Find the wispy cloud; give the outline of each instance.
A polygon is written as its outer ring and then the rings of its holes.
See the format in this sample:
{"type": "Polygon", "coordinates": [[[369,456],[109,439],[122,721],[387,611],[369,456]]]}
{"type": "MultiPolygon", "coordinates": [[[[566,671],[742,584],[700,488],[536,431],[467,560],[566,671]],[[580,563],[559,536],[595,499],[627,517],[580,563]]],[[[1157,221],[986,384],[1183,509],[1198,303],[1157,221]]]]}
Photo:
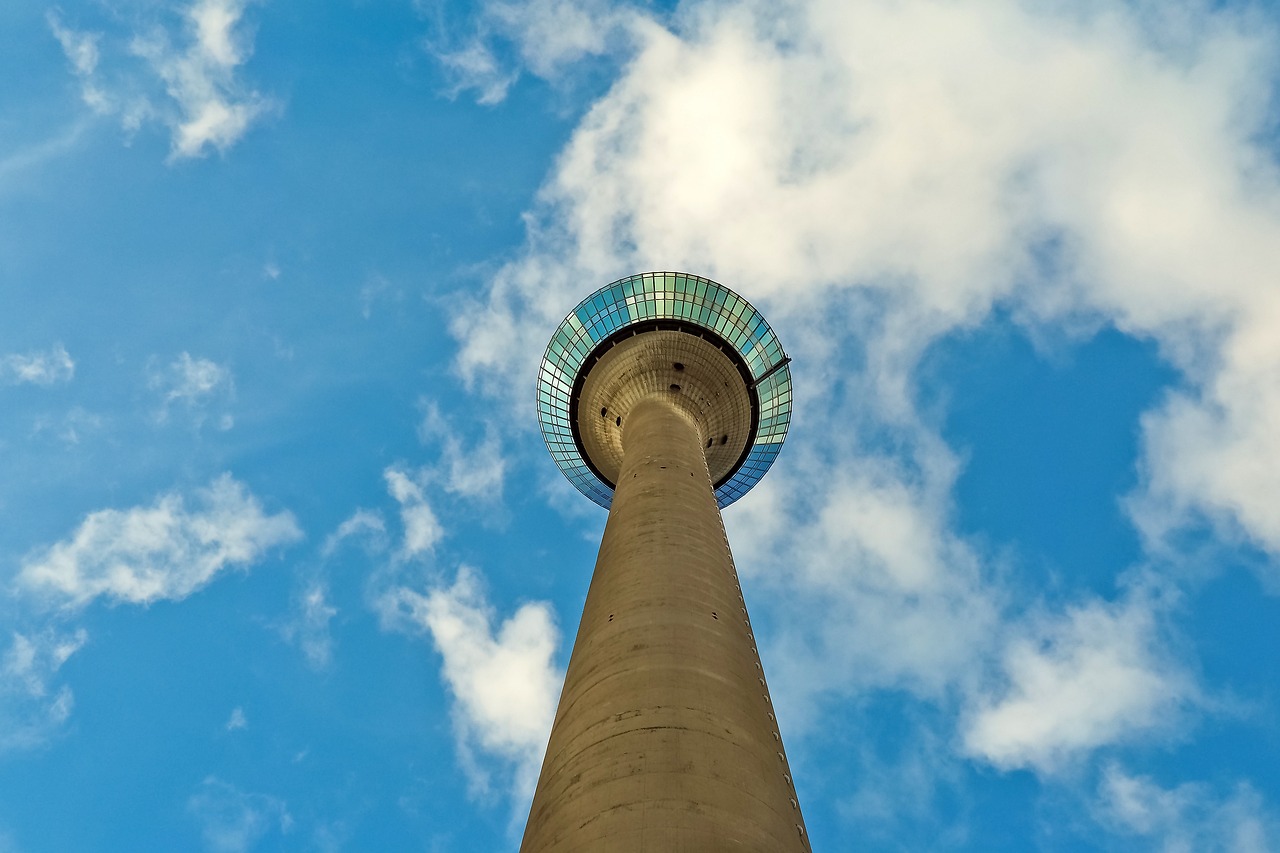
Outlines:
{"type": "Polygon", "coordinates": [[[33,176],[37,176],[39,167],[74,150],[84,136],[91,122],[87,120],[77,120],[69,126],[43,140],[38,141],[21,148],[0,153],[0,192],[12,181],[19,180],[31,180],[33,176]]]}
{"type": "Polygon", "coordinates": [[[248,721],[246,716],[242,707],[237,706],[232,711],[224,727],[226,731],[236,731],[248,728],[248,721]]]}
{"type": "Polygon", "coordinates": [[[400,516],[403,528],[403,540],[399,555],[404,558],[411,558],[429,553],[444,535],[444,530],[429,503],[421,483],[417,482],[405,469],[393,466],[386,469],[383,474],[390,494],[400,505],[400,516]]]}
{"type": "Polygon", "coordinates": [[[62,382],[68,382],[74,377],[75,363],[63,345],[58,343],[47,351],[32,351],[24,354],[14,353],[0,356],[0,384],[18,384],[22,383],[49,386],[62,382]]]}
{"type": "Polygon", "coordinates": [[[46,19],[53,34],[61,46],[74,74],[81,82],[81,96],[84,102],[96,112],[110,112],[109,98],[98,86],[96,75],[100,58],[99,44],[102,38],[102,33],[79,32],[66,27],[56,11],[50,10],[46,15],[46,19]]]}
{"type": "Polygon", "coordinates": [[[1169,853],[1196,851],[1231,853],[1263,853],[1280,848],[1280,817],[1250,785],[1241,783],[1224,796],[1203,783],[1186,783],[1167,789],[1149,777],[1130,774],[1117,764],[1111,764],[1105,769],[1098,793],[1097,808],[1101,821],[1129,839],[1142,839],[1144,847],[1169,853]]]}
{"type": "MultiPolygon", "coordinates": [[[[197,425],[203,423],[210,406],[217,403],[227,406],[234,397],[234,381],[230,368],[206,358],[195,358],[183,351],[175,360],[162,368],[154,366],[149,370],[148,385],[161,394],[162,400],[157,416],[160,421],[166,420],[174,407],[180,407],[189,413],[197,425]]],[[[224,411],[218,419],[219,429],[228,429],[235,423],[229,412],[224,411]]]]}
{"type": "Polygon", "coordinates": [[[82,99],[96,114],[116,116],[127,131],[133,132],[148,122],[161,122],[171,133],[170,161],[204,156],[212,149],[223,153],[241,139],[251,126],[274,106],[271,101],[242,80],[239,71],[252,53],[252,38],[242,23],[248,0],[195,0],[181,9],[179,32],[155,22],[128,37],[126,47],[106,52],[119,41],[106,33],[72,29],[56,11],[48,14],[49,27],[63,48],[73,73],[80,82],[82,99]],[[141,61],[150,80],[140,85],[138,76],[116,72],[130,57],[141,61]]]}
{"type": "Polygon", "coordinates": [[[511,87],[525,69],[545,79],[555,79],[565,67],[586,57],[604,54],[611,44],[625,36],[625,25],[631,17],[624,4],[614,4],[604,0],[528,0],[521,2],[487,0],[479,5],[479,13],[471,23],[472,30],[461,36],[448,31],[441,19],[437,18],[435,32],[425,42],[427,50],[439,61],[451,78],[453,96],[465,91],[473,92],[478,103],[490,105],[503,101],[511,87]]]}
{"type": "Polygon", "coordinates": [[[77,445],[84,437],[101,431],[107,422],[104,416],[86,410],[78,406],[74,406],[59,418],[42,416],[36,418],[31,430],[33,436],[41,435],[52,436],[69,445],[77,445]]]}
{"type": "Polygon", "coordinates": [[[291,512],[268,513],[244,485],[225,473],[188,497],[174,491],[161,496],[151,505],[122,510],[108,509],[91,512],[68,538],[33,554],[24,560],[18,576],[19,586],[65,608],[80,608],[99,598],[114,602],[146,604],[161,600],[179,600],[199,590],[228,568],[246,568],[263,558],[270,549],[297,541],[302,535],[291,512]]]}
{"type": "Polygon", "coordinates": [[[62,665],[85,644],[88,635],[83,629],[67,634],[51,629],[32,633],[12,633],[9,646],[0,659],[0,752],[34,747],[44,742],[60,728],[70,715],[74,704],[73,693],[68,685],[54,686],[53,680],[62,665]]]}
{"type": "Polygon", "coordinates": [[[509,618],[500,621],[489,601],[479,574],[463,566],[450,586],[433,586],[424,594],[402,586],[392,594],[401,627],[428,632],[443,660],[443,679],[453,697],[453,718],[462,762],[477,793],[489,792],[494,772],[500,772],[509,782],[517,811],[529,802],[540,766],[563,675],[552,664],[558,636],[550,606],[540,602],[523,603],[509,618]]]}
{"type": "Polygon", "coordinates": [[[293,820],[284,801],[265,794],[245,792],[235,786],[210,775],[187,801],[187,812],[200,824],[202,839],[206,849],[212,853],[246,853],[271,833],[288,834],[293,826],[293,820]]]}
{"type": "Polygon", "coordinates": [[[424,444],[438,446],[440,453],[439,461],[430,472],[450,494],[474,500],[493,502],[501,500],[506,469],[506,462],[496,430],[487,427],[482,438],[468,444],[460,433],[441,412],[433,401],[421,401],[425,412],[417,433],[424,444]]]}
{"type": "Polygon", "coordinates": [[[381,514],[375,511],[359,509],[341,523],[337,529],[327,537],[321,550],[322,556],[327,558],[333,555],[341,545],[349,539],[360,537],[371,538],[379,550],[385,538],[386,526],[381,514]]]}
{"type": "Polygon", "coordinates": [[[296,645],[301,651],[309,667],[315,670],[326,669],[331,662],[333,653],[333,640],[329,625],[338,612],[337,608],[330,603],[327,585],[319,580],[313,580],[302,587],[296,595],[290,617],[279,630],[285,641],[296,645]]]}

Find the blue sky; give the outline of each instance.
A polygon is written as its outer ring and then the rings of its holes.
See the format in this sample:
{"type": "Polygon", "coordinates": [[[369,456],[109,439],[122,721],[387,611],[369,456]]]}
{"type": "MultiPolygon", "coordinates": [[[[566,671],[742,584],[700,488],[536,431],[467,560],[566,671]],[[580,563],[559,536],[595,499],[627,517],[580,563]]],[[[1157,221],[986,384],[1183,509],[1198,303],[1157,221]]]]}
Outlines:
{"type": "Polygon", "coordinates": [[[83,0],[53,5],[16,0],[0,13],[0,851],[515,850],[605,516],[558,475],[535,429],[533,371],[552,329],[580,298],[616,278],[651,269],[684,269],[724,282],[762,309],[792,356],[797,399],[789,443],[763,483],[725,514],[815,850],[1280,851],[1280,148],[1277,132],[1280,20],[1274,6],[1189,2],[705,2],[338,0],[83,0]]]}

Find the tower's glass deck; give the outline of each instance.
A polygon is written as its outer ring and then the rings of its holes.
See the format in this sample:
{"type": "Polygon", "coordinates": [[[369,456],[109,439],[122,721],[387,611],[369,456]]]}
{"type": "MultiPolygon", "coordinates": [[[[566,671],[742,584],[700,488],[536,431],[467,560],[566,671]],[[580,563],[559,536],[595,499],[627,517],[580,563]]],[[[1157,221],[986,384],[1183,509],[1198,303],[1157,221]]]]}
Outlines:
{"type": "Polygon", "coordinates": [[[585,363],[601,342],[630,326],[668,320],[700,326],[732,346],[752,377],[759,404],[756,430],[740,467],[715,490],[720,508],[733,503],[759,481],[775,460],[787,432],[791,414],[792,392],[790,372],[779,340],[761,314],[744,299],[714,281],[687,273],[655,272],[631,276],[605,286],[582,301],[556,329],[540,366],[537,387],[539,421],[543,435],[557,465],[576,488],[596,503],[608,509],[614,490],[592,471],[575,440],[571,418],[573,390],[585,363]]]}

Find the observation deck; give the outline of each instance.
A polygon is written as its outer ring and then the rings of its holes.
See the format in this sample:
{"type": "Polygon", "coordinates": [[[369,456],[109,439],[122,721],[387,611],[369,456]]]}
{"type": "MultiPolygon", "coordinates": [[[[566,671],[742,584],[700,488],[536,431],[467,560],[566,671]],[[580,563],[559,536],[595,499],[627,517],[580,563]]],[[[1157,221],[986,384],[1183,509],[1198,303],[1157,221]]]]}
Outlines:
{"type": "Polygon", "coordinates": [[[777,458],[790,422],[793,395],[788,359],[771,327],[753,306],[728,288],[703,277],[681,272],[650,272],[614,281],[584,299],[555,330],[541,363],[537,382],[538,414],[543,436],[558,467],[578,490],[602,507],[610,508],[622,460],[622,431],[632,407],[650,396],[661,395],[692,420],[699,429],[718,507],[722,508],[736,501],[758,482],[777,458]]]}

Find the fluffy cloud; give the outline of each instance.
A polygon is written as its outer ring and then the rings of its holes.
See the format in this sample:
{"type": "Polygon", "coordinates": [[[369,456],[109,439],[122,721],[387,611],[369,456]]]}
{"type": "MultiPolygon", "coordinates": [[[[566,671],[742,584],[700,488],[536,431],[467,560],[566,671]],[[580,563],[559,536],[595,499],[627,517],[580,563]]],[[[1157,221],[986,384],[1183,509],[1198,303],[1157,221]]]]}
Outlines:
{"type": "Polygon", "coordinates": [[[16,384],[25,383],[46,386],[69,381],[74,377],[75,363],[60,342],[46,352],[35,351],[24,354],[16,353],[0,356],[0,384],[16,384]]]}
{"type": "Polygon", "coordinates": [[[1181,711],[1196,698],[1196,688],[1189,674],[1164,652],[1151,605],[1139,597],[1122,604],[1089,603],[1069,610],[1064,616],[1033,621],[1025,634],[1008,643],[1003,656],[1003,673],[1006,684],[996,693],[979,698],[977,708],[963,735],[967,751],[1005,769],[1027,767],[1050,772],[1099,746],[1111,744],[1131,735],[1172,727],[1181,711]]]}
{"type": "Polygon", "coordinates": [[[199,788],[187,801],[187,811],[200,825],[205,849],[214,853],[245,853],[274,830],[286,834],[292,829],[293,821],[285,803],[278,798],[263,794],[244,792],[235,786],[211,776],[203,781],[199,788]]]}
{"type": "Polygon", "coordinates": [[[73,695],[69,686],[54,687],[52,681],[61,666],[85,644],[88,634],[82,629],[68,635],[47,628],[41,632],[25,634],[14,632],[8,649],[0,660],[0,753],[15,749],[28,748],[42,743],[66,721],[73,708],[73,695]]]}
{"type": "Polygon", "coordinates": [[[1146,842],[1143,847],[1168,853],[1214,852],[1229,853],[1265,853],[1280,847],[1280,820],[1264,803],[1258,793],[1246,784],[1238,785],[1229,795],[1221,796],[1204,784],[1186,783],[1171,789],[1164,788],[1149,777],[1131,775],[1116,764],[1105,769],[1098,794],[1099,817],[1119,833],[1146,842]]]}
{"type": "Polygon", "coordinates": [[[517,806],[529,803],[550,729],[563,676],[552,663],[558,637],[550,607],[544,603],[525,603],[500,624],[477,573],[463,566],[451,585],[433,587],[425,595],[403,587],[394,592],[394,604],[404,625],[428,632],[443,660],[443,678],[454,698],[453,718],[462,760],[475,786],[483,791],[490,785],[485,759],[495,759],[510,772],[517,806]]]}
{"type": "Polygon", "coordinates": [[[195,0],[181,10],[182,35],[178,36],[160,24],[147,27],[129,37],[125,54],[142,61],[155,85],[137,87],[134,76],[113,73],[117,64],[114,52],[111,72],[103,68],[104,33],[78,31],[68,27],[56,13],[49,13],[49,24],[80,83],[82,99],[98,114],[117,116],[127,130],[134,131],[149,120],[163,123],[171,131],[171,160],[201,157],[211,149],[226,152],[271,106],[271,102],[240,79],[239,70],[253,50],[242,23],[247,0],[195,0]]]}
{"type": "Polygon", "coordinates": [[[17,579],[20,586],[67,608],[81,608],[99,597],[115,602],[146,604],[159,600],[179,600],[204,587],[222,571],[235,567],[247,567],[261,559],[268,550],[302,538],[291,512],[268,513],[244,485],[225,473],[189,498],[175,492],[162,495],[151,505],[122,510],[108,509],[91,512],[70,537],[26,558],[17,579]]]}
{"type": "Polygon", "coordinates": [[[804,723],[810,698],[872,688],[902,689],[934,699],[974,679],[983,657],[991,653],[1000,614],[999,592],[988,582],[977,553],[946,529],[948,496],[957,464],[942,447],[918,451],[912,465],[845,444],[858,430],[852,418],[843,439],[794,453],[724,517],[754,616],[768,628],[765,654],[782,720],[804,723]]]}

